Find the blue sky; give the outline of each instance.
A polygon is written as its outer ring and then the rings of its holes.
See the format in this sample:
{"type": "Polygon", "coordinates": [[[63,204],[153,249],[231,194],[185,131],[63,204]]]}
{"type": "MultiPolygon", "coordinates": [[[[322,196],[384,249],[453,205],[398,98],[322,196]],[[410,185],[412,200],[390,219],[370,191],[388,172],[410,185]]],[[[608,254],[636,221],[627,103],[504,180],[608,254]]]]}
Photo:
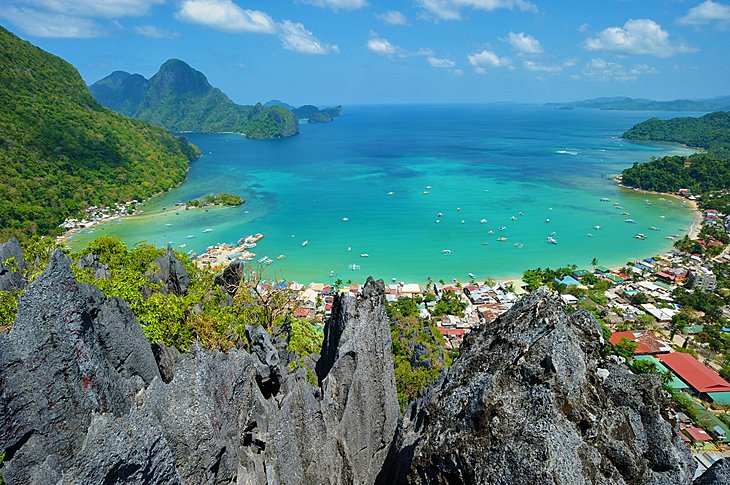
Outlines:
{"type": "Polygon", "coordinates": [[[673,0],[549,0],[0,0],[0,23],[27,40],[73,63],[87,82],[91,83],[118,69],[150,77],[167,58],[181,58],[207,75],[210,82],[241,104],[278,98],[295,104],[327,104],[492,102],[496,101],[543,102],[621,95],[656,99],[701,98],[730,94],[727,84],[730,74],[730,1],[673,0]]]}

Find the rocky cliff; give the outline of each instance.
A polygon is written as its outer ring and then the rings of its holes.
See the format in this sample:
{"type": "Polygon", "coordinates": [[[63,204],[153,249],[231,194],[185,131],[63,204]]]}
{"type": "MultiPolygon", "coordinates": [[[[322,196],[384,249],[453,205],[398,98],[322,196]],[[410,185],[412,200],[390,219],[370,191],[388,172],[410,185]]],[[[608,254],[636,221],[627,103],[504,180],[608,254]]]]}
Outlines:
{"type": "MultiPolygon", "coordinates": [[[[185,355],[159,344],[150,346],[125,301],[105,297],[97,288],[75,282],[67,256],[55,251],[47,269],[24,291],[15,323],[8,335],[0,334],[0,449],[6,452],[0,472],[8,483],[215,483],[224,484],[514,483],[689,484],[695,467],[667,410],[667,402],[655,377],[631,374],[626,367],[603,356],[600,327],[588,313],[568,315],[559,300],[545,289],[534,292],[497,321],[470,335],[452,369],[399,420],[388,321],[384,311],[384,285],[369,278],[360,297],[337,297],[316,368],[319,385],[307,384],[305,369],[291,370],[287,325],[273,336],[257,325],[246,328],[250,353],[236,349],[226,354],[195,347],[185,355]]],[[[727,464],[722,462],[702,484],[722,483],[727,477],[727,464]]],[[[170,275],[175,262],[161,260],[159,278],[170,286],[170,275]]]]}

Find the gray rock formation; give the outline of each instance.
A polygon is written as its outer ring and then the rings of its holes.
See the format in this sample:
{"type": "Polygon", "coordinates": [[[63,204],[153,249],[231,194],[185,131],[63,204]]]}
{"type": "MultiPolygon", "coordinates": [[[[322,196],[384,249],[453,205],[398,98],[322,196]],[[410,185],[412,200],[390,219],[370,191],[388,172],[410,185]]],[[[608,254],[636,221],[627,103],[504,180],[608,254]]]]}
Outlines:
{"type": "Polygon", "coordinates": [[[568,316],[558,298],[543,288],[523,299],[496,321],[465,339],[461,356],[427,395],[409,409],[380,479],[380,483],[449,484],[485,483],[498,484],[528,483],[657,484],[690,483],[695,466],[668,411],[668,404],[656,376],[634,375],[624,366],[607,361],[601,355],[602,339],[600,326],[590,314],[581,312],[568,316]]]}
{"type": "Polygon", "coordinates": [[[26,283],[22,273],[26,266],[21,248],[19,242],[16,238],[12,238],[5,244],[0,243],[0,291],[8,291],[19,290],[25,287],[26,283]]]}
{"type": "Polygon", "coordinates": [[[76,264],[81,269],[92,269],[96,278],[109,278],[111,275],[108,265],[101,263],[97,255],[91,254],[87,254],[79,258],[76,264]]]}
{"type": "Polygon", "coordinates": [[[216,285],[221,286],[229,295],[233,296],[235,293],[242,279],[242,265],[240,261],[236,260],[228,265],[223,271],[216,276],[214,281],[216,285]]]}
{"type": "Polygon", "coordinates": [[[714,463],[706,472],[695,480],[694,485],[725,485],[730,484],[730,458],[724,458],[714,463]]]}
{"type": "Polygon", "coordinates": [[[190,277],[188,272],[182,263],[176,259],[173,249],[168,247],[166,254],[160,257],[156,260],[159,269],[151,275],[152,283],[160,283],[160,288],[163,293],[169,293],[180,296],[186,294],[190,281],[190,277]]]}
{"type": "Polygon", "coordinates": [[[0,447],[6,453],[1,472],[9,484],[103,483],[116,484],[179,483],[248,484],[371,483],[380,470],[397,425],[398,411],[390,352],[391,342],[383,306],[383,283],[367,282],[362,300],[347,296],[336,301],[337,316],[331,323],[340,337],[324,349],[331,360],[330,370],[321,372],[322,388],[307,383],[304,369],[290,370],[287,327],[272,339],[260,326],[247,329],[252,354],[235,349],[226,354],[195,347],[184,355],[158,344],[152,349],[127,305],[122,300],[105,298],[97,288],[75,282],[68,258],[56,250],[46,271],[29,286],[20,300],[19,314],[9,334],[0,336],[0,447]]]}

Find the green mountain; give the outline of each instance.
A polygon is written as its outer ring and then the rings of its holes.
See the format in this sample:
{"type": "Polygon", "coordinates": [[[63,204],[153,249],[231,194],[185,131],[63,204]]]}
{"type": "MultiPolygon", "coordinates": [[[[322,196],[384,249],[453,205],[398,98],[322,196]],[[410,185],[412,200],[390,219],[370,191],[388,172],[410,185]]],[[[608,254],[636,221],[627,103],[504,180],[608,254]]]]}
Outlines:
{"type": "MultiPolygon", "coordinates": [[[[723,191],[730,186],[730,112],[721,112],[708,113],[700,117],[687,117],[664,120],[653,118],[636,125],[623,134],[624,138],[636,141],[662,141],[680,143],[705,149],[706,153],[698,153],[687,156],[673,156],[656,159],[643,163],[636,163],[622,172],[622,183],[632,187],[663,192],[675,192],[682,188],[691,190],[693,194],[700,195],[715,191],[723,191]]],[[[720,200],[703,199],[703,205],[709,207],[712,202],[717,209],[720,200]]],[[[722,196],[722,204],[728,202],[722,196]]]]}
{"type": "Polygon", "coordinates": [[[211,86],[204,74],[194,69],[181,60],[171,59],[163,64],[157,73],[148,80],[140,75],[117,71],[90,86],[91,92],[100,103],[123,114],[155,124],[173,131],[223,132],[227,131],[243,133],[250,138],[274,138],[295,135],[299,130],[297,121],[288,109],[278,106],[266,107],[260,104],[253,106],[237,105],[218,89],[211,86]]]}
{"type": "Polygon", "coordinates": [[[51,234],[58,231],[58,225],[67,217],[78,214],[91,205],[109,205],[118,202],[145,198],[176,185],[184,179],[189,160],[200,154],[196,148],[162,129],[137,120],[132,120],[105,108],[94,99],[75,68],[67,62],[36,47],[0,27],[0,240],[12,236],[26,237],[35,234],[51,234]]]}
{"type": "Polygon", "coordinates": [[[595,108],[605,110],[631,110],[664,111],[706,111],[725,110],[730,109],[730,96],[723,96],[714,98],[698,100],[687,100],[657,101],[639,98],[621,97],[606,97],[563,103],[548,103],[549,106],[557,106],[563,108],[579,107],[588,108],[595,108]]]}

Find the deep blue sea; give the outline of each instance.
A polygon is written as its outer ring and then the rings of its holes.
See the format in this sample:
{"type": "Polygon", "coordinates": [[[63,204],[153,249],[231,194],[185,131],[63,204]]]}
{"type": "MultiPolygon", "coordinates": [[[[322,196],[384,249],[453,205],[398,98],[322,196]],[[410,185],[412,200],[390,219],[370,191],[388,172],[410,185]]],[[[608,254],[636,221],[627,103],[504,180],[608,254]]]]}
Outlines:
{"type": "Polygon", "coordinates": [[[470,272],[478,278],[519,276],[525,268],[575,264],[588,268],[593,258],[605,266],[620,265],[633,258],[655,255],[672,246],[666,236],[686,232],[693,215],[681,202],[616,187],[612,180],[622,169],[655,156],[691,153],[680,146],[634,144],[620,138],[622,133],[636,123],[654,116],[664,118],[688,115],[684,113],[585,110],[562,110],[544,106],[506,104],[471,106],[345,106],[342,117],[329,124],[302,125],[299,136],[277,140],[249,140],[235,134],[186,134],[204,153],[193,165],[183,185],[146,203],[144,215],[97,227],[93,234],[77,236],[76,245],[100,234],[115,234],[131,245],[142,240],[199,252],[217,242],[235,242],[246,234],[265,233],[255,250],[257,257],[268,256],[276,261],[266,269],[269,275],[302,281],[363,280],[367,275],[422,283],[426,278],[467,280],[470,272]],[[246,198],[244,206],[210,210],[175,211],[174,203],[217,192],[230,192],[246,198]],[[645,233],[646,240],[635,240],[636,233],[645,233]],[[551,236],[558,244],[545,242],[551,236]]]}

